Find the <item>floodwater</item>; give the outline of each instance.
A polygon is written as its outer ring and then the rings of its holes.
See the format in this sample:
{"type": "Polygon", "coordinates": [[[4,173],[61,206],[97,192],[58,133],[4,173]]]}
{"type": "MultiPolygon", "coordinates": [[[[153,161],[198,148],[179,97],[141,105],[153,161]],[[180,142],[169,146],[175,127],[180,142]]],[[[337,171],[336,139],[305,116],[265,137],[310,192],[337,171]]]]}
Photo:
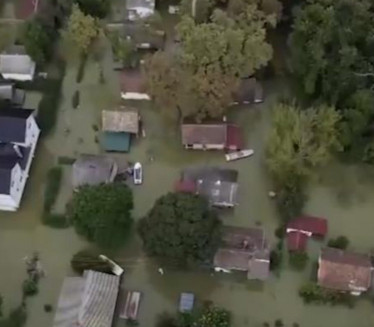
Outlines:
{"type": "MultiPolygon", "coordinates": [[[[40,221],[45,180],[47,169],[55,164],[58,156],[76,156],[80,153],[100,153],[94,126],[100,126],[100,110],[113,108],[120,103],[117,77],[110,66],[110,56],[106,53],[103,59],[103,67],[106,84],[99,84],[99,65],[92,60],[88,62],[84,79],[78,86],[75,82],[77,63],[71,60],[64,83],[63,100],[54,134],[40,142],[20,212],[14,213],[0,213],[0,292],[4,296],[6,310],[19,304],[21,296],[21,284],[25,276],[24,257],[38,250],[47,275],[40,283],[40,293],[29,301],[29,316],[27,327],[52,327],[53,313],[44,313],[43,304],[56,304],[64,276],[72,274],[68,263],[74,253],[89,245],[79,238],[72,229],[58,230],[42,226],[40,221]],[[72,110],[71,99],[76,90],[81,91],[81,106],[72,110]]],[[[310,248],[311,263],[304,273],[290,271],[285,261],[280,276],[272,276],[266,283],[249,282],[240,274],[225,275],[202,271],[173,271],[166,268],[163,276],[157,272],[158,267],[142,253],[140,239],[134,234],[123,249],[112,256],[125,268],[120,304],[125,290],[139,290],[143,294],[139,314],[139,327],[153,327],[157,314],[165,310],[176,311],[179,294],[186,291],[195,293],[198,301],[212,300],[217,304],[232,311],[234,327],[260,327],[265,322],[273,323],[275,319],[282,319],[287,327],[296,322],[303,327],[372,327],[374,323],[373,303],[368,300],[360,300],[355,308],[320,306],[305,306],[297,294],[299,286],[309,279],[321,243],[311,241],[310,248]]],[[[221,214],[224,224],[242,226],[262,226],[272,242],[277,220],[272,201],[266,195],[271,188],[265,172],[263,159],[264,143],[269,127],[269,111],[279,89],[275,84],[266,86],[267,102],[259,106],[238,108],[231,113],[230,120],[237,122],[244,129],[247,146],[255,150],[254,157],[227,164],[222,153],[193,152],[183,150],[180,145],[178,129],[173,123],[162,120],[149,104],[131,104],[139,107],[146,129],[146,138],[137,140],[129,155],[119,155],[123,160],[140,161],[144,164],[144,184],[133,188],[135,201],[134,218],[139,219],[150,209],[157,198],[171,190],[174,182],[182,168],[191,165],[214,165],[238,169],[240,187],[239,204],[232,212],[221,214]],[[156,160],[151,163],[147,160],[151,154],[156,160]]],[[[320,175],[310,184],[308,201],[305,212],[326,217],[329,221],[330,236],[345,235],[350,239],[352,249],[369,252],[374,246],[373,235],[374,225],[374,169],[365,167],[348,167],[336,163],[322,169],[320,175]]],[[[57,211],[62,210],[71,193],[69,167],[65,167],[64,184],[56,206],[57,211]]],[[[125,326],[124,321],[116,320],[115,327],[125,326]]]]}

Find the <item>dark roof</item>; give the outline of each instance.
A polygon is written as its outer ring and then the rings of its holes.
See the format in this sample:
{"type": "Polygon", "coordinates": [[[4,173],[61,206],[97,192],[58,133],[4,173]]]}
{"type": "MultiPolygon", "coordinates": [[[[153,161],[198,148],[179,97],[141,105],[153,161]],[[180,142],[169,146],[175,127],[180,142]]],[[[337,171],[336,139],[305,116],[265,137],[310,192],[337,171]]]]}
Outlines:
{"type": "Polygon", "coordinates": [[[33,112],[33,110],[17,108],[6,108],[0,110],[0,142],[12,142],[23,143],[25,140],[26,126],[26,122],[29,117],[33,112]]]}
{"type": "Polygon", "coordinates": [[[19,146],[9,143],[0,143],[0,159],[2,160],[3,164],[3,166],[6,162],[8,166],[12,168],[18,163],[22,169],[25,169],[26,165],[28,161],[28,157],[30,152],[30,148],[26,147],[19,146]]]}
{"type": "Polygon", "coordinates": [[[182,142],[184,145],[197,144],[209,145],[210,144],[219,144],[226,145],[227,133],[227,125],[223,123],[218,124],[182,124],[182,142]]]}
{"type": "Polygon", "coordinates": [[[299,231],[295,231],[287,233],[287,246],[289,251],[305,251],[307,246],[308,237],[305,233],[297,232],[299,231]]]}
{"type": "Polygon", "coordinates": [[[371,269],[372,267],[370,257],[369,255],[355,253],[333,248],[323,248],[320,255],[318,274],[318,282],[320,286],[341,291],[360,292],[365,291],[370,287],[371,279],[371,269]]]}
{"type": "Polygon", "coordinates": [[[268,243],[266,240],[264,230],[257,228],[225,227],[223,231],[223,235],[222,239],[223,245],[216,253],[214,259],[214,263],[215,267],[231,270],[235,270],[248,271],[248,279],[258,279],[263,280],[267,278],[269,273],[269,257],[270,255],[268,243]]]}
{"type": "Polygon", "coordinates": [[[123,92],[146,93],[144,76],[140,70],[136,69],[125,69],[127,70],[122,70],[120,74],[120,79],[121,91],[123,92]]]}
{"type": "Polygon", "coordinates": [[[9,163],[8,162],[4,162],[3,164],[3,160],[0,159],[0,194],[9,194],[10,190],[11,180],[11,171],[13,167],[9,167],[9,163]]]}
{"type": "Polygon", "coordinates": [[[287,231],[292,230],[296,230],[308,233],[311,233],[312,235],[324,237],[327,233],[327,220],[323,218],[321,218],[310,216],[308,216],[304,215],[306,216],[301,216],[294,219],[290,221],[287,225],[287,231]]]}

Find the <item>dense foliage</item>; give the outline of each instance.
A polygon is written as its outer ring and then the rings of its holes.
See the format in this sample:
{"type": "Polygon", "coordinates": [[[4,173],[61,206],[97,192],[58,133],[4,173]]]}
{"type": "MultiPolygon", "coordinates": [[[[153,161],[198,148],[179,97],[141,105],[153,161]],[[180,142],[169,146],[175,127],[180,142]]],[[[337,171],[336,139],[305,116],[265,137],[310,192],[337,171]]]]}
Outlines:
{"type": "Polygon", "coordinates": [[[347,237],[343,236],[338,236],[337,238],[329,240],[327,245],[330,247],[339,249],[343,250],[347,249],[348,245],[349,245],[349,241],[347,237]]]}
{"type": "Polygon", "coordinates": [[[349,306],[353,306],[353,297],[349,293],[345,293],[331,290],[325,289],[311,282],[304,285],[300,288],[299,293],[300,297],[302,297],[305,303],[324,304],[328,303],[333,305],[340,304],[344,304],[349,306]]]}
{"type": "Polygon", "coordinates": [[[108,15],[110,11],[111,1],[109,0],[74,0],[74,2],[78,4],[80,9],[82,10],[84,14],[99,18],[104,18],[108,15]]]}
{"type": "Polygon", "coordinates": [[[74,226],[78,234],[83,236],[102,247],[117,247],[123,244],[131,226],[132,220],[131,211],[133,208],[133,198],[131,189],[126,184],[115,183],[113,184],[105,184],[93,186],[84,186],[74,193],[73,198],[68,207],[68,215],[74,226]]]}
{"type": "Polygon", "coordinates": [[[183,16],[177,27],[177,34],[181,42],[178,51],[172,55],[164,53],[159,53],[149,59],[145,67],[147,78],[148,90],[158,106],[171,117],[178,118],[191,117],[198,121],[208,118],[222,117],[228,106],[232,101],[233,92],[237,89],[240,77],[248,77],[260,68],[265,66],[272,57],[272,48],[266,39],[266,26],[274,26],[276,20],[274,15],[267,15],[261,10],[256,2],[243,0],[229,2],[226,12],[220,9],[214,10],[208,22],[198,24],[188,15],[183,16]]]}
{"type": "Polygon", "coordinates": [[[91,270],[98,271],[106,273],[111,273],[111,269],[110,265],[106,262],[99,258],[100,253],[90,250],[83,250],[78,252],[72,257],[71,262],[71,266],[74,271],[80,274],[83,274],[84,270],[91,270]]]}
{"type": "Polygon", "coordinates": [[[84,14],[77,5],[73,5],[72,12],[67,23],[67,27],[65,33],[66,37],[71,41],[80,53],[87,53],[92,43],[97,37],[99,34],[99,26],[97,20],[93,17],[89,15],[84,14]]]}
{"type": "Polygon", "coordinates": [[[196,195],[180,193],[169,193],[156,201],[153,207],[143,219],[139,223],[138,230],[143,242],[144,248],[147,254],[154,257],[171,261],[173,263],[184,265],[190,265],[202,263],[210,260],[219,245],[221,233],[221,224],[214,211],[210,209],[206,200],[196,195]]]}
{"type": "Polygon", "coordinates": [[[292,268],[299,271],[304,270],[306,266],[309,259],[307,253],[305,252],[290,252],[289,255],[289,263],[292,268]]]}

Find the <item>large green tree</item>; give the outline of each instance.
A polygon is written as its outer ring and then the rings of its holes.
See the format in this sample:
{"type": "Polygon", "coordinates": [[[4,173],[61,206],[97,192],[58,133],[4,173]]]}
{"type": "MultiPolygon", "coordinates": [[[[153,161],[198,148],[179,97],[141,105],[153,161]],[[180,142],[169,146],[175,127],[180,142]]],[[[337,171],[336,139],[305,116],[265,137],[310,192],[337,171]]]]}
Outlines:
{"type": "Polygon", "coordinates": [[[208,118],[217,118],[222,116],[232,100],[232,95],[238,85],[240,77],[249,77],[258,69],[266,65],[272,56],[272,49],[266,40],[266,29],[268,25],[275,26],[275,15],[265,15],[260,9],[257,2],[238,1],[238,5],[230,7],[227,11],[216,9],[211,16],[210,21],[199,24],[191,17],[187,15],[183,16],[177,27],[177,33],[180,40],[180,48],[175,51],[173,60],[167,59],[158,54],[155,60],[150,59],[146,69],[149,89],[156,103],[165,110],[170,111],[172,116],[179,114],[180,118],[188,117],[194,118],[198,121],[208,118]],[[161,80],[166,76],[167,81],[161,88],[154,84],[161,80]],[[181,77],[181,83],[173,83],[175,74],[181,77]],[[174,95],[179,95],[173,103],[167,99],[174,95]],[[166,71],[171,75],[165,75],[166,71]],[[151,92],[157,89],[158,92],[151,92]]]}
{"type": "Polygon", "coordinates": [[[45,63],[50,57],[52,53],[54,41],[55,34],[53,31],[53,29],[48,26],[43,25],[39,19],[33,19],[25,24],[23,40],[25,47],[27,53],[36,63],[41,64],[45,63]]]}
{"type": "Polygon", "coordinates": [[[125,240],[131,226],[132,220],[131,211],[133,208],[133,198],[131,189],[125,184],[116,183],[112,184],[105,184],[94,186],[83,186],[75,193],[71,202],[68,207],[68,215],[72,222],[78,234],[83,236],[102,247],[116,247],[122,245],[125,240]]]}
{"type": "Polygon", "coordinates": [[[332,104],[340,105],[346,98],[357,90],[374,81],[366,74],[374,72],[374,59],[372,55],[374,43],[374,29],[373,2],[369,0],[307,0],[301,10],[297,11],[293,28],[290,38],[291,61],[293,72],[300,82],[303,92],[313,98],[320,97],[332,104]]]}
{"type": "Polygon", "coordinates": [[[340,149],[338,126],[340,119],[339,113],[332,107],[324,106],[315,107],[302,110],[294,104],[277,104],[273,110],[272,121],[272,127],[266,148],[266,158],[268,167],[275,180],[276,183],[283,186],[294,176],[307,177],[311,174],[313,168],[326,164],[331,157],[331,152],[340,149]]]}
{"type": "Polygon", "coordinates": [[[74,5],[71,14],[67,23],[67,27],[65,33],[66,37],[74,43],[79,52],[83,53],[87,53],[93,41],[98,37],[99,33],[99,28],[97,20],[93,17],[89,15],[85,15],[80,9],[77,5],[74,5]]]}
{"type": "Polygon", "coordinates": [[[209,261],[215,252],[220,242],[221,230],[221,224],[214,211],[209,208],[207,201],[203,198],[196,195],[181,193],[169,193],[156,201],[153,207],[144,218],[140,220],[138,228],[139,233],[143,241],[145,251],[148,255],[158,259],[170,261],[174,264],[189,265],[197,264],[209,261]]]}
{"type": "Polygon", "coordinates": [[[79,6],[82,11],[87,15],[94,17],[101,18],[99,19],[104,18],[108,15],[110,11],[111,1],[109,0],[74,0],[79,6]]]}

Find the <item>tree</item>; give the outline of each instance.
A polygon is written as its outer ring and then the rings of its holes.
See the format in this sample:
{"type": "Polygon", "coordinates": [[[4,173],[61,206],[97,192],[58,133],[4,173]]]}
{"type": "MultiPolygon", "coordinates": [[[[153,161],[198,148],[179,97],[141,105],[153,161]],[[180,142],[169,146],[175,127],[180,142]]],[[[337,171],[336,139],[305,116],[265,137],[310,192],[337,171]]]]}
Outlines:
{"type": "Polygon", "coordinates": [[[79,6],[79,7],[85,15],[87,15],[101,19],[106,17],[109,14],[111,5],[110,0],[74,0],[79,6]]]}
{"type": "Polygon", "coordinates": [[[293,252],[289,253],[289,262],[292,268],[299,271],[304,270],[309,259],[307,253],[305,252],[301,252],[295,251],[297,252],[293,252]]]}
{"type": "Polygon", "coordinates": [[[127,185],[118,183],[112,184],[105,184],[93,186],[84,186],[80,188],[78,192],[74,193],[73,198],[68,207],[68,215],[74,225],[76,232],[102,247],[117,247],[122,245],[129,231],[132,222],[131,211],[133,208],[133,199],[131,190],[127,185]]]}
{"type": "Polygon", "coordinates": [[[204,198],[196,195],[180,193],[169,193],[156,201],[153,207],[144,218],[139,221],[138,231],[143,241],[143,245],[146,253],[150,256],[160,259],[165,259],[181,265],[191,265],[198,264],[209,261],[215,252],[220,242],[221,223],[214,212],[209,208],[208,203],[204,198]]]}
{"type": "Polygon", "coordinates": [[[122,62],[124,68],[133,68],[137,67],[138,63],[138,58],[135,45],[133,41],[120,37],[119,33],[114,33],[110,35],[110,39],[112,44],[113,54],[116,60],[122,62]]]}
{"type": "Polygon", "coordinates": [[[304,93],[314,99],[320,97],[332,104],[339,104],[357,90],[365,87],[373,79],[368,79],[365,74],[374,72],[374,60],[372,54],[373,38],[368,36],[374,34],[373,2],[369,0],[358,1],[354,0],[311,0],[304,3],[302,9],[297,11],[292,33],[290,38],[291,60],[293,71],[301,86],[304,93]]]}
{"type": "Polygon", "coordinates": [[[193,1],[189,0],[182,0],[181,3],[180,8],[181,6],[180,11],[182,15],[188,15],[192,16],[197,23],[203,23],[207,22],[212,12],[214,4],[214,0],[197,0],[193,1]]]}
{"type": "Polygon", "coordinates": [[[312,107],[301,111],[295,104],[280,104],[276,105],[273,111],[272,122],[272,129],[266,147],[266,157],[267,165],[274,179],[276,185],[282,186],[289,185],[292,180],[296,181],[290,185],[296,185],[304,178],[307,178],[312,172],[313,168],[326,164],[331,157],[331,152],[340,149],[340,144],[338,138],[339,135],[337,127],[340,120],[340,115],[334,108],[323,105],[318,107],[312,107]]]}
{"type": "Polygon", "coordinates": [[[347,249],[348,245],[349,245],[349,241],[347,237],[343,236],[339,236],[335,239],[330,239],[328,242],[328,246],[334,248],[340,249],[343,250],[347,249]]]}
{"type": "Polygon", "coordinates": [[[209,118],[221,118],[232,101],[232,94],[237,88],[240,78],[250,76],[258,69],[266,65],[272,56],[272,49],[266,40],[266,27],[270,25],[275,26],[275,15],[265,15],[259,8],[257,3],[250,4],[242,0],[239,11],[235,6],[226,12],[216,8],[211,16],[210,21],[198,24],[188,15],[183,16],[177,27],[177,33],[181,42],[181,46],[172,59],[167,55],[156,54],[154,59],[149,59],[146,71],[149,89],[156,103],[174,116],[194,118],[197,122],[209,118]],[[167,81],[162,83],[161,88],[157,83],[162,80],[165,72],[169,73],[166,77],[167,81]],[[175,75],[180,79],[179,83],[174,83],[175,75]],[[175,97],[173,101],[168,99],[175,97]]]}
{"type": "Polygon", "coordinates": [[[89,15],[85,15],[79,8],[77,5],[74,5],[70,16],[67,24],[67,28],[65,34],[73,43],[81,53],[87,53],[88,50],[93,41],[99,34],[99,27],[96,19],[89,15]]]}
{"type": "Polygon", "coordinates": [[[53,47],[55,34],[52,29],[44,25],[37,19],[30,20],[25,25],[23,40],[25,48],[27,53],[36,63],[41,64],[47,62],[50,58],[52,54],[53,47]]]}
{"type": "Polygon", "coordinates": [[[197,320],[196,325],[200,327],[229,327],[231,324],[231,317],[230,312],[222,308],[212,306],[208,306],[208,307],[204,309],[201,315],[197,320]]]}

